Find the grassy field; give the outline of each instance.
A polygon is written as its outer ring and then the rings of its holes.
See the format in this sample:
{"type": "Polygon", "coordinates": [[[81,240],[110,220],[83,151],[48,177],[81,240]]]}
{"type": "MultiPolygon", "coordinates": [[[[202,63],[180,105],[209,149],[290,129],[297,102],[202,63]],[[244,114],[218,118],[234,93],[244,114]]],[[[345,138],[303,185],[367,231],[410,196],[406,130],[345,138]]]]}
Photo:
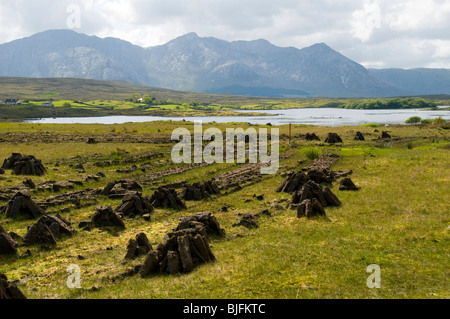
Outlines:
{"type": "MultiPolygon", "coordinates": [[[[279,127],[282,138],[280,142],[281,167],[277,174],[264,176],[257,182],[243,185],[241,190],[199,201],[187,201],[187,211],[156,209],[150,222],[138,217],[125,219],[126,229],[104,228],[87,232],[78,228],[78,222],[89,219],[97,205],[111,205],[114,209],[121,201],[100,197],[77,208],[70,204],[47,209],[47,213],[58,213],[73,223],[76,233],[72,236],[59,239],[55,248],[47,251],[39,246],[19,247],[16,256],[0,256],[0,271],[16,282],[24,294],[30,299],[53,298],[133,298],[181,298],[194,299],[217,298],[319,299],[324,298],[449,298],[450,166],[450,131],[436,126],[344,127],[335,128],[293,125],[291,143],[287,137],[288,126],[279,127]],[[192,273],[175,276],[156,275],[143,279],[139,275],[120,277],[127,270],[143,262],[144,256],[131,261],[124,261],[127,241],[143,231],[154,247],[179,223],[179,217],[212,211],[227,234],[224,238],[211,236],[209,243],[218,261],[196,268],[192,273]],[[339,191],[337,181],[330,187],[342,202],[342,207],[326,208],[326,218],[298,219],[295,210],[286,209],[286,202],[292,195],[275,191],[284,179],[284,172],[300,170],[311,163],[310,151],[338,153],[341,157],[332,169],[336,171],[353,170],[351,178],[361,189],[356,192],[339,191]],[[256,213],[267,208],[272,216],[258,218],[259,228],[233,227],[243,213],[256,213]],[[66,267],[75,263],[81,267],[81,289],[68,289],[66,267]],[[370,274],[365,270],[373,263],[381,267],[381,289],[369,289],[365,283],[370,274]],[[321,143],[329,132],[337,132],[345,142],[335,145],[321,143]],[[322,141],[305,141],[299,136],[308,132],[317,134],[322,141]],[[362,131],[367,141],[353,141],[355,131],[362,131]],[[382,130],[387,130],[393,138],[389,140],[378,140],[382,130]],[[265,194],[261,202],[253,196],[265,194]],[[230,206],[227,212],[221,210],[224,205],[230,206]],[[23,255],[28,248],[31,252],[30,256],[23,255]]],[[[37,186],[47,181],[81,180],[87,175],[103,172],[107,177],[83,183],[75,189],[102,188],[110,181],[126,178],[140,179],[149,173],[175,167],[169,158],[173,143],[161,141],[153,143],[145,142],[152,138],[167,138],[180,123],[164,122],[113,125],[52,125],[13,123],[0,123],[0,158],[7,158],[14,152],[35,156],[43,161],[48,173],[40,177],[31,177],[37,186]],[[133,166],[147,166],[146,172],[137,169],[124,173],[119,170],[133,166]],[[161,152],[164,156],[149,160],[142,155],[161,152]],[[95,137],[100,143],[86,144],[88,137],[95,137]],[[75,169],[72,164],[83,164],[85,173],[75,169]]],[[[151,195],[158,186],[181,181],[193,182],[210,179],[219,174],[243,166],[236,164],[213,164],[150,180],[143,179],[143,195],[151,195]]],[[[22,236],[35,221],[10,219],[0,214],[0,225],[22,236]]],[[[0,191],[21,185],[25,178],[8,172],[0,177],[0,191]]],[[[51,191],[32,191],[32,199],[39,201],[56,194],[51,191]]],[[[224,131],[229,124],[213,124],[224,131]]],[[[243,123],[236,123],[232,127],[249,127],[243,123]]],[[[191,130],[193,123],[182,123],[191,130]]]]}

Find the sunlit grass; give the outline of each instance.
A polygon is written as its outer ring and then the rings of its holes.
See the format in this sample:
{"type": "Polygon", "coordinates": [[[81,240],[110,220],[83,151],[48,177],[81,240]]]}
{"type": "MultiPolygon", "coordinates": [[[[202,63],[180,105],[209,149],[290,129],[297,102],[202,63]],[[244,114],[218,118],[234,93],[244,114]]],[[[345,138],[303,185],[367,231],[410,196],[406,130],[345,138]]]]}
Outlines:
{"type": "MultiPolygon", "coordinates": [[[[6,273],[11,280],[19,280],[24,284],[19,288],[30,298],[283,298],[449,298],[448,265],[450,193],[449,146],[449,133],[438,129],[400,126],[389,127],[390,134],[398,138],[387,148],[377,141],[379,134],[371,127],[351,127],[331,128],[293,125],[293,135],[314,132],[323,140],[328,132],[336,132],[344,139],[343,145],[331,146],[319,141],[309,142],[294,138],[295,146],[282,139],[283,157],[279,173],[291,170],[298,170],[312,162],[307,156],[308,150],[334,150],[342,157],[331,169],[344,171],[353,170],[352,179],[361,189],[356,192],[339,191],[336,181],[331,188],[343,203],[341,207],[326,208],[327,217],[315,219],[297,219],[295,210],[285,209],[290,194],[274,192],[284,179],[281,175],[266,176],[259,182],[227,195],[221,194],[198,202],[187,201],[187,211],[157,210],[148,223],[141,218],[125,219],[126,230],[110,228],[81,231],[77,226],[79,221],[89,219],[98,204],[116,207],[120,201],[101,197],[96,204],[61,214],[74,223],[77,234],[59,239],[55,249],[47,251],[35,246],[30,247],[32,256],[19,258],[29,247],[20,247],[16,257],[0,256],[0,272],[6,273]],[[226,232],[226,238],[210,237],[210,244],[218,261],[197,268],[192,273],[178,276],[158,275],[143,279],[138,275],[117,279],[121,274],[143,261],[143,257],[130,261],[123,262],[127,241],[141,231],[146,233],[152,245],[156,246],[179,223],[177,218],[203,211],[212,211],[226,232]],[[250,229],[231,226],[240,220],[240,213],[257,213],[267,208],[273,217],[263,216],[258,219],[259,229],[250,229]],[[70,289],[66,287],[67,268],[71,263],[81,266],[83,290],[70,289]],[[377,263],[381,268],[381,289],[368,289],[366,267],[377,263]],[[366,135],[366,142],[352,141],[356,130],[366,135]],[[264,200],[258,201],[253,195],[264,194],[264,200]],[[412,149],[406,148],[409,142],[415,143],[412,149]],[[227,213],[220,209],[225,205],[229,206],[227,213]]],[[[108,181],[128,177],[137,177],[143,173],[121,174],[115,170],[133,164],[119,164],[100,168],[89,163],[89,156],[96,153],[108,158],[123,159],[122,150],[130,151],[129,156],[153,151],[164,152],[164,160],[169,159],[170,145],[102,143],[92,145],[78,142],[38,143],[17,142],[1,142],[0,159],[18,151],[41,158],[48,169],[48,175],[31,178],[37,183],[52,180],[81,179],[84,175],[103,171],[107,177],[98,182],[90,181],[82,187],[103,188],[108,181]],[[56,161],[78,155],[87,159],[86,172],[81,174],[66,163],[55,167],[56,161]]],[[[120,125],[56,125],[0,124],[1,132],[50,132],[58,134],[111,134],[112,129],[117,134],[169,134],[179,123],[161,122],[154,125],[143,123],[120,125]]],[[[237,166],[224,164],[214,164],[163,178],[162,182],[144,184],[143,195],[151,195],[158,185],[183,180],[191,182],[207,179],[237,166]]],[[[0,223],[8,231],[13,231],[23,236],[33,221],[14,221],[0,215],[0,223]]],[[[1,188],[18,186],[25,178],[7,173],[0,180],[1,188]]],[[[36,198],[43,198],[53,193],[36,194],[36,198]]],[[[173,166],[168,163],[154,170],[160,170],[173,166]]],[[[289,128],[282,126],[279,132],[287,134],[289,128]]],[[[227,124],[212,124],[224,129],[227,124]]],[[[183,124],[192,129],[192,123],[183,124]]]]}

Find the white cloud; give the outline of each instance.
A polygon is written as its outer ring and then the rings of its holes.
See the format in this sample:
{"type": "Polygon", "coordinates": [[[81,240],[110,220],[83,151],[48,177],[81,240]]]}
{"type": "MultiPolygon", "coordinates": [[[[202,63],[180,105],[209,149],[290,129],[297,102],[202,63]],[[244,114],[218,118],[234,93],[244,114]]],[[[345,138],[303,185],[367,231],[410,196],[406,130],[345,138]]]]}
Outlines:
{"type": "Polygon", "coordinates": [[[250,40],[264,38],[278,46],[292,46],[300,48],[319,42],[324,42],[345,55],[365,65],[392,67],[448,66],[450,43],[450,0],[367,0],[363,1],[345,0],[338,1],[326,0],[307,1],[301,0],[167,0],[2,0],[0,4],[0,44],[46,30],[67,28],[67,7],[72,4],[79,5],[81,10],[81,28],[76,31],[92,35],[117,37],[144,47],[162,44],[188,32],[196,32],[201,36],[211,36],[227,40],[250,40]]]}

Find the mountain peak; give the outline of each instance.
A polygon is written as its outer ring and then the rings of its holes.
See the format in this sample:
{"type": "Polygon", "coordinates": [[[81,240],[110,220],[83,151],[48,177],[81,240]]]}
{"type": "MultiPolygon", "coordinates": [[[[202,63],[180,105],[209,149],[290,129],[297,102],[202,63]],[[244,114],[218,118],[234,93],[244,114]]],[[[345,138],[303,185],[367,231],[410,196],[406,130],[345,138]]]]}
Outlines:
{"type": "Polygon", "coordinates": [[[249,92],[266,91],[271,87],[286,90],[304,91],[314,96],[385,96],[404,95],[402,91],[386,82],[368,74],[365,68],[334,50],[324,43],[318,43],[303,49],[277,47],[265,39],[250,41],[234,41],[230,42],[210,37],[200,37],[194,32],[187,33],[165,44],[145,49],[119,39],[90,36],[71,30],[48,30],[24,39],[0,45],[0,76],[37,77],[64,77],[128,81],[140,84],[180,90],[201,91],[219,91],[224,88],[242,87],[249,92]]]}
{"type": "Polygon", "coordinates": [[[190,32],[188,33],[183,35],[175,39],[176,40],[192,40],[200,38],[196,32],[190,32]]]}

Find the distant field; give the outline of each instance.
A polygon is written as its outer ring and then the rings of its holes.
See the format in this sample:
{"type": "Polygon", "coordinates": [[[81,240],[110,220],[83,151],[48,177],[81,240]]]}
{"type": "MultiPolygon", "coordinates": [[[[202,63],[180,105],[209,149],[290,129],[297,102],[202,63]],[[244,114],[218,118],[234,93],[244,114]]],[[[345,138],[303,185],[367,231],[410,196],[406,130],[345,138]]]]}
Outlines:
{"type": "MultiPolygon", "coordinates": [[[[76,108],[107,109],[121,110],[126,109],[134,109],[144,106],[135,103],[129,104],[124,101],[137,92],[141,96],[148,95],[156,101],[151,106],[153,110],[192,111],[202,111],[209,110],[213,111],[224,110],[262,110],[313,107],[365,107],[373,105],[374,99],[350,98],[324,98],[320,97],[287,99],[283,98],[273,98],[238,96],[179,91],[150,87],[146,87],[124,82],[90,80],[82,79],[45,79],[0,77],[0,99],[18,98],[24,101],[36,101],[36,106],[51,99],[56,106],[62,106],[66,101],[76,108]],[[78,101],[86,104],[80,104],[73,101],[78,101]],[[196,107],[189,105],[196,103],[196,107]]],[[[433,95],[419,97],[434,105],[450,105],[450,95],[433,95]]],[[[374,100],[382,106],[386,99],[374,100]]]]}

